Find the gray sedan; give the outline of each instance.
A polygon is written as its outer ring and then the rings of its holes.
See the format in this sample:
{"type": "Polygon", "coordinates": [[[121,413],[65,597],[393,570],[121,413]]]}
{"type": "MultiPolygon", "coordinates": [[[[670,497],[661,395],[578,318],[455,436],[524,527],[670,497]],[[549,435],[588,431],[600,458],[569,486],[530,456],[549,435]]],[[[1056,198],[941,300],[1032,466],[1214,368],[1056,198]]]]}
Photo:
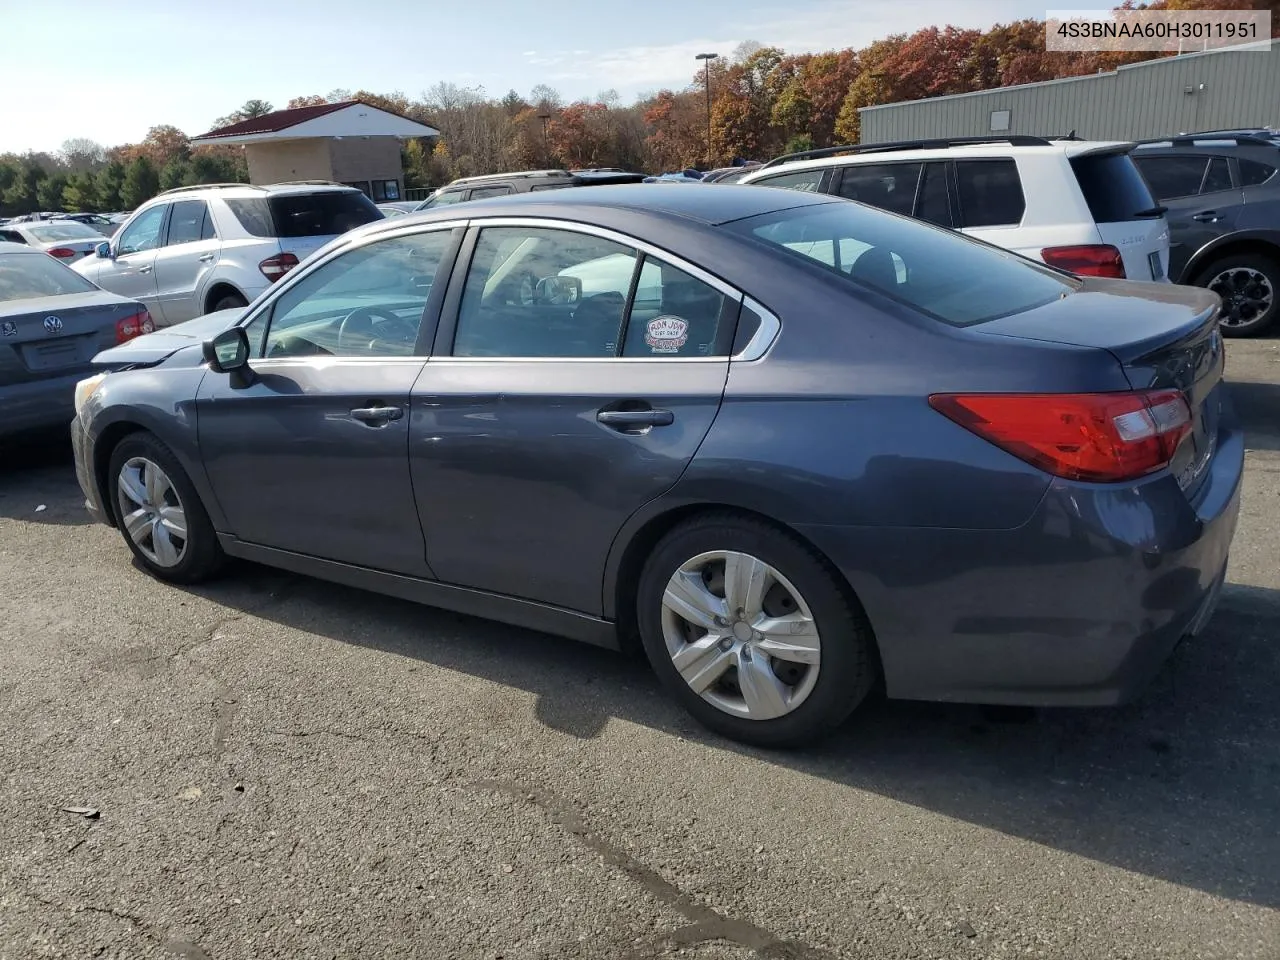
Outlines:
{"type": "Polygon", "coordinates": [[[63,263],[70,264],[95,253],[98,246],[105,242],[104,234],[85,224],[72,220],[43,220],[8,224],[0,228],[0,241],[25,245],[50,255],[63,263]]]}
{"type": "Polygon", "coordinates": [[[0,242],[0,435],[15,434],[29,429],[55,428],[63,432],[72,416],[75,384],[90,371],[93,355],[155,329],[142,304],[104,291],[51,258],[26,246],[0,242]]]}
{"type": "Polygon", "coordinates": [[[109,372],[83,382],[72,432],[78,476],[91,512],[120,530],[140,565],[159,578],[187,584],[213,575],[228,555],[612,647],[639,643],[670,693],[704,724],[731,737],[769,746],[807,741],[841,723],[879,680],[893,697],[1049,705],[1116,704],[1140,691],[1180,639],[1200,631],[1214,610],[1238,513],[1244,441],[1224,395],[1218,297],[1200,289],[1078,278],[943,229],[836,198],[738,186],[672,191],[640,185],[534,192],[373,223],[340,237],[245,310],[205,316],[103,354],[109,372]]]}

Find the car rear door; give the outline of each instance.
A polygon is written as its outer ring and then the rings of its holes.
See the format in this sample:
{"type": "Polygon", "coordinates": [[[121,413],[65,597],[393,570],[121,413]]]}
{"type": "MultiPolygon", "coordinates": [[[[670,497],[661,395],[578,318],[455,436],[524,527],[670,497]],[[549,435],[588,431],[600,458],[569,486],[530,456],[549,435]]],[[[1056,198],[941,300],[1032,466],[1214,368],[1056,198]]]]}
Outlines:
{"type": "Polygon", "coordinates": [[[1214,156],[1203,151],[1160,154],[1145,156],[1139,151],[1133,159],[1158,202],[1166,207],[1170,233],[1170,278],[1179,281],[1188,262],[1195,253],[1214,239],[1233,230],[1243,202],[1243,191],[1233,186],[1229,160],[1222,156],[1214,156]]]}
{"type": "Polygon", "coordinates": [[[217,265],[221,244],[215,233],[213,221],[205,200],[179,200],[172,204],[163,245],[156,252],[154,271],[157,287],[157,303],[161,316],[156,318],[168,326],[192,319],[203,312],[202,295],[208,275],[217,265]]]}
{"type": "Polygon", "coordinates": [[[1094,221],[1101,241],[1117,248],[1120,252],[1127,279],[1163,281],[1170,276],[1170,235],[1169,224],[1130,156],[1123,148],[1108,147],[1069,152],[1070,164],[1094,221]]]}
{"type": "Polygon", "coordinates": [[[671,488],[685,470],[719,410],[729,365],[728,355],[741,297],[718,280],[628,237],[557,221],[491,220],[472,230],[449,291],[435,348],[412,392],[410,465],[431,568],[440,580],[598,615],[601,611],[603,570],[608,551],[622,525],[637,509],[671,488]]]}

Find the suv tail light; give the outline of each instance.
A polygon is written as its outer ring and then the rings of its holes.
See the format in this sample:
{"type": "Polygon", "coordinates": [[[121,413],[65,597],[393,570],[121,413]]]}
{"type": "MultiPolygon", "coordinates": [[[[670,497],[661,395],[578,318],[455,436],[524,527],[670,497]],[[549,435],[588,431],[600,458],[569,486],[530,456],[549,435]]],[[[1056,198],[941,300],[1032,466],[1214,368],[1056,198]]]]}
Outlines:
{"type": "Polygon", "coordinates": [[[66,247],[55,247],[46,251],[47,255],[60,259],[65,259],[77,257],[77,251],[66,247]]]}
{"type": "Polygon", "coordinates": [[[1120,251],[1114,246],[1106,244],[1091,244],[1050,247],[1042,249],[1041,254],[1044,261],[1048,265],[1080,275],[1124,279],[1126,275],[1120,251]]]}
{"type": "Polygon", "coordinates": [[[153,321],[148,311],[143,310],[116,322],[116,338],[119,345],[140,336],[154,332],[155,328],[153,321]]]}
{"type": "Polygon", "coordinates": [[[274,282],[286,274],[289,270],[298,265],[299,261],[293,253],[281,253],[268,258],[260,262],[259,269],[270,281],[274,282]]]}
{"type": "Polygon", "coordinates": [[[1134,479],[1161,469],[1171,461],[1180,443],[1191,432],[1191,411],[1182,394],[1175,389],[1140,392],[1081,394],[940,394],[929,397],[930,406],[958,424],[1016,456],[1058,477],[1091,482],[1114,482],[1134,479]]]}

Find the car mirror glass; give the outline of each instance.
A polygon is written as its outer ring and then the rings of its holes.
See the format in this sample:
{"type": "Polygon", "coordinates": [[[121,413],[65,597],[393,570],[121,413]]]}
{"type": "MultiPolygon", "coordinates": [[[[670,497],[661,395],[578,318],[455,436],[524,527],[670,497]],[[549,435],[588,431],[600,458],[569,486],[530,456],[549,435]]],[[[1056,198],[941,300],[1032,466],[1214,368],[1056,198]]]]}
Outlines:
{"type": "Polygon", "coordinates": [[[247,336],[243,328],[237,326],[218,334],[203,344],[203,355],[213,372],[230,373],[247,367],[249,358],[249,345],[247,336]]]}
{"type": "Polygon", "coordinates": [[[97,257],[102,258],[111,258],[111,250],[109,242],[101,242],[96,245],[95,250],[97,257]]]}
{"type": "Polygon", "coordinates": [[[580,301],[582,292],[582,282],[580,278],[569,276],[561,275],[539,279],[535,289],[535,302],[544,304],[571,305],[580,301]]]}

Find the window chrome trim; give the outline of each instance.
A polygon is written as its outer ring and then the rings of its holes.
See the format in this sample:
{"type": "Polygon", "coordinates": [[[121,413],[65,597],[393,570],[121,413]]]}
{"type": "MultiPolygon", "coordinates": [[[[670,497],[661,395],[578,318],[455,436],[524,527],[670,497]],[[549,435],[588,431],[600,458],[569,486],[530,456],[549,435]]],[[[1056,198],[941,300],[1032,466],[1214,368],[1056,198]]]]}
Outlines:
{"type": "Polygon", "coordinates": [[[606,363],[613,365],[624,363],[661,363],[665,364],[678,363],[727,363],[731,358],[727,356],[643,357],[604,356],[596,357],[541,357],[495,356],[490,357],[474,356],[452,356],[436,355],[426,359],[430,364],[453,363],[467,364],[490,363],[606,363]]]}
{"type": "Polygon", "coordinates": [[[405,236],[443,231],[451,231],[460,227],[465,228],[469,222],[466,218],[442,221],[432,221],[424,224],[400,225],[390,229],[379,230],[349,238],[344,236],[333,242],[335,246],[321,258],[302,267],[293,269],[278,281],[270,285],[262,295],[252,303],[237,325],[242,327],[247,326],[271,309],[275,301],[295,285],[341,255],[382,240],[399,238],[405,236]]]}
{"type": "Polygon", "coordinates": [[[762,359],[768,352],[776,340],[781,328],[781,322],[777,316],[757,301],[749,297],[744,297],[742,306],[760,316],[760,325],[742,350],[730,357],[734,362],[753,362],[762,359]]]}
{"type": "Polygon", "coordinates": [[[420,366],[428,359],[422,355],[405,356],[301,355],[254,358],[249,359],[249,366],[256,370],[263,365],[273,368],[301,366],[305,367],[318,368],[350,364],[363,365],[375,363],[382,364],[390,363],[401,364],[415,363],[420,366]]]}

